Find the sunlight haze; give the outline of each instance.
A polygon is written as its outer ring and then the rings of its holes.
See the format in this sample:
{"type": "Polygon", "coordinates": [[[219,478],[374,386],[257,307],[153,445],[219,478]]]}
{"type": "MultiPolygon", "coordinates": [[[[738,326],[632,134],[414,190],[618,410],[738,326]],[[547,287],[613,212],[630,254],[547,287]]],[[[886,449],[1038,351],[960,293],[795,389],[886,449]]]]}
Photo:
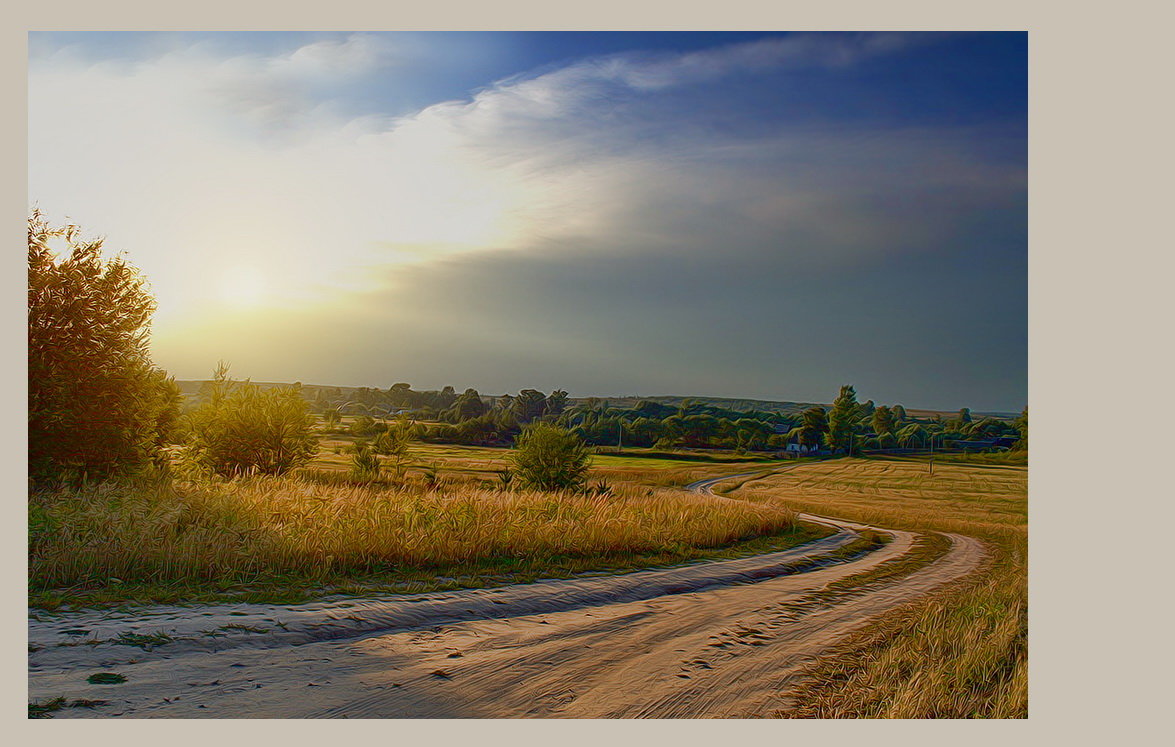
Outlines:
{"type": "Polygon", "coordinates": [[[930,408],[1019,411],[1027,401],[1027,277],[1026,38],[1025,34],[323,33],[33,33],[29,37],[29,200],[55,222],[69,220],[141,269],[159,303],[152,334],[154,360],[180,379],[205,379],[223,358],[241,378],[354,386],[477,387],[482,393],[563,388],[573,395],[688,394],[828,402],[840,384],[853,382],[864,398],[930,408]]]}

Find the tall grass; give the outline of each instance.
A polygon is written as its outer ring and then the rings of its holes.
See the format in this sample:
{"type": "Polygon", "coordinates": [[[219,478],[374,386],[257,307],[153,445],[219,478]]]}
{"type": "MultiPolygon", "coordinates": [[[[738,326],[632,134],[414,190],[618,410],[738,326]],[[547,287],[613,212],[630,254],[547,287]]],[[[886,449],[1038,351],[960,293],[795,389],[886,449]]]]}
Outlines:
{"type": "Polygon", "coordinates": [[[795,512],[720,501],[679,491],[621,486],[606,496],[461,488],[431,490],[271,477],[257,477],[226,482],[176,483],[160,480],[90,486],[78,492],[41,492],[30,500],[30,590],[37,591],[66,588],[89,589],[121,584],[249,583],[291,577],[309,583],[340,577],[392,574],[404,569],[444,569],[465,564],[499,566],[515,558],[540,566],[554,558],[601,558],[677,552],[693,547],[720,547],[742,539],[782,532],[795,527],[795,512]]]}
{"type": "Polygon", "coordinates": [[[809,669],[807,682],[796,692],[798,707],[781,715],[796,717],[1017,718],[1027,717],[1027,468],[1011,466],[996,467],[959,461],[935,465],[932,474],[926,461],[901,459],[845,459],[799,466],[765,479],[748,481],[731,495],[796,510],[820,513],[897,528],[961,533],[984,539],[993,556],[980,574],[887,617],[839,645],[809,669]]]}

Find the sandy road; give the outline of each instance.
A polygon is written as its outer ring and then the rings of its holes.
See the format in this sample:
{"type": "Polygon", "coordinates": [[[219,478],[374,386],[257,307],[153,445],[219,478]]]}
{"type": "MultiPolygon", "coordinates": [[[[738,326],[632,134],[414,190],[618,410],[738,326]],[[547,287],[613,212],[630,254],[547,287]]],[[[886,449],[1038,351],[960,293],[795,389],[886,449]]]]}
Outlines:
{"type": "MultiPolygon", "coordinates": [[[[757,717],[776,710],[799,669],[828,646],[880,614],[976,569],[985,551],[976,539],[951,534],[952,549],[936,562],[905,577],[828,604],[812,604],[812,596],[830,583],[867,570],[908,551],[915,535],[889,529],[894,541],[863,556],[804,572],[791,572],[799,559],[819,560],[853,540],[859,525],[820,517],[840,530],[833,535],[781,553],[609,576],[598,576],[489,589],[288,606],[238,605],[151,608],[134,612],[30,613],[29,699],[105,699],[105,706],[59,710],[55,717],[289,717],[382,718],[447,717],[757,717]],[[127,677],[123,685],[88,684],[88,674],[113,671],[127,677]],[[156,646],[132,636],[165,633],[171,640],[156,646]]],[[[702,493],[727,476],[690,486],[702,493]]]]}

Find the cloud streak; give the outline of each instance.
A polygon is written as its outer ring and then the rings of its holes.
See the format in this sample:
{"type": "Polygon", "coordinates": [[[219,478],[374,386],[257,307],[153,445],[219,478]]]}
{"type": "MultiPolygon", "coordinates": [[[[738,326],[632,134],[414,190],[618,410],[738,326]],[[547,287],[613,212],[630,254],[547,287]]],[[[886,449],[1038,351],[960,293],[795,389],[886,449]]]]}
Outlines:
{"type": "MultiPolygon", "coordinates": [[[[377,339],[350,381],[398,354],[467,367],[473,358],[438,352],[446,340],[488,357],[496,345],[539,371],[581,369],[591,357],[618,362],[676,358],[620,329],[626,322],[642,334],[682,343],[674,318],[707,335],[705,307],[733,320],[741,303],[761,317],[798,314],[813,303],[803,285],[900,261],[999,251],[984,224],[1021,220],[1026,180],[1018,130],[984,123],[944,127],[908,122],[878,124],[803,113],[808,75],[840,76],[941,40],[926,34],[800,34],[684,53],[603,55],[494,81],[464,100],[443,101],[403,117],[393,101],[374,107],[369,82],[379,78],[386,97],[405,58],[417,53],[376,34],[331,37],[268,53],[226,54],[203,42],[135,60],[100,61],[64,52],[36,56],[30,66],[30,194],[45,210],[107,233],[151,278],[161,302],[155,349],[181,376],[199,376],[211,360],[230,355],[257,377],[278,377],[298,359],[297,348],[336,345],[320,318],[370,329],[377,339]],[[264,270],[280,293],[270,319],[255,322],[222,316],[213,291],[225,272],[243,262],[264,270]],[[609,311],[595,315],[583,299],[567,312],[532,284],[565,289],[561,299],[577,298],[577,276],[594,300],[614,289],[609,311]],[[287,351],[257,349],[260,334],[280,341],[282,328],[315,330],[313,340],[295,334],[287,351]],[[556,345],[543,360],[543,327],[578,329],[574,344],[556,345]],[[783,285],[804,303],[764,302],[783,285]],[[781,114],[793,98],[797,116],[781,114]]],[[[630,386],[653,386],[653,373],[627,378],[630,386]]],[[[703,387],[714,376],[701,373],[681,386],[703,387]]],[[[500,365],[503,387],[511,365],[500,365]]]]}

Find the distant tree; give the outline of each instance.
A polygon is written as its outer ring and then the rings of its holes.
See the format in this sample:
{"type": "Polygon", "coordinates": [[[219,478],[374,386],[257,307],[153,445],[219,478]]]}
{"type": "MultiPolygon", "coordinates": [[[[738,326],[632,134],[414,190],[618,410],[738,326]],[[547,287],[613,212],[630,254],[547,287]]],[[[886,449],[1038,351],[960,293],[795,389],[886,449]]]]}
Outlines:
{"type": "Polygon", "coordinates": [[[798,428],[799,444],[809,447],[816,447],[820,446],[828,430],[827,414],[823,407],[816,406],[803,411],[801,418],[801,424],[798,428]]]}
{"type": "Polygon", "coordinates": [[[895,426],[895,419],[892,410],[886,406],[881,406],[876,408],[873,412],[871,420],[874,431],[879,434],[891,434],[895,426]]]}
{"type": "Polygon", "coordinates": [[[538,422],[524,428],[516,441],[512,459],[511,472],[524,488],[552,491],[583,488],[591,456],[582,439],[573,432],[548,423],[538,422]]]}
{"type": "Polygon", "coordinates": [[[1019,449],[1028,449],[1028,406],[1025,406],[1019,417],[1013,422],[1013,426],[1019,434],[1019,440],[1015,447],[1019,449]]]}
{"type": "Polygon", "coordinates": [[[444,413],[445,419],[453,423],[457,423],[482,416],[487,412],[488,408],[475,389],[470,388],[457,397],[452,407],[444,413]]]}
{"type": "Polygon", "coordinates": [[[911,423],[901,428],[894,434],[899,445],[906,448],[921,447],[925,445],[926,441],[926,431],[919,424],[911,423]]]}
{"type": "Polygon", "coordinates": [[[313,433],[313,418],[308,403],[299,392],[289,387],[261,388],[248,382],[236,382],[228,379],[228,366],[221,364],[214,375],[213,388],[208,402],[199,406],[185,416],[188,435],[188,459],[220,475],[229,476],[244,473],[282,474],[307,462],[317,449],[317,440],[313,433]]]}
{"type": "Polygon", "coordinates": [[[513,413],[519,423],[525,425],[543,416],[546,404],[546,398],[541,392],[531,389],[524,389],[519,392],[518,396],[513,399],[512,405],[513,413]]]}
{"type": "Polygon", "coordinates": [[[895,424],[904,424],[909,419],[905,407],[899,404],[892,407],[892,412],[895,424]]]}
{"type": "Polygon", "coordinates": [[[848,453],[856,452],[857,446],[853,441],[854,432],[859,410],[854,387],[850,385],[845,385],[840,388],[840,392],[834,401],[828,417],[829,430],[827,438],[829,447],[833,449],[843,449],[848,453]]]}
{"type": "Polygon", "coordinates": [[[104,478],[129,473],[162,459],[161,445],[168,439],[179,412],[180,393],[174,381],[151,363],[148,347],[148,329],[155,304],[137,270],[120,258],[106,261],[101,257],[102,240],[81,241],[78,226],[51,227],[36,210],[28,217],[28,434],[29,476],[38,483],[70,475],[104,478]],[[60,240],[68,251],[59,258],[51,245],[60,240]]]}
{"type": "Polygon", "coordinates": [[[393,457],[401,457],[406,454],[411,437],[409,429],[401,427],[393,427],[377,435],[372,442],[372,449],[377,455],[393,457]]]}
{"type": "Polygon", "coordinates": [[[863,420],[867,419],[871,419],[876,407],[876,406],[873,400],[869,400],[858,406],[858,417],[863,420]]]}
{"type": "Polygon", "coordinates": [[[454,434],[454,440],[458,443],[472,445],[488,445],[503,439],[497,420],[490,412],[480,416],[463,421],[457,425],[454,434]]]}
{"type": "Polygon", "coordinates": [[[648,418],[662,419],[674,413],[675,409],[667,405],[662,404],[652,400],[640,400],[634,408],[635,411],[648,418]]]}
{"type": "Polygon", "coordinates": [[[411,406],[411,401],[410,397],[411,391],[411,384],[400,382],[392,385],[389,389],[386,396],[386,400],[392,407],[407,407],[411,406]]]}
{"type": "Polygon", "coordinates": [[[547,396],[544,416],[550,418],[559,417],[565,410],[569,401],[567,392],[563,390],[554,390],[547,396]]]}
{"type": "Polygon", "coordinates": [[[972,416],[970,408],[961,408],[958,414],[957,419],[960,424],[964,424],[972,422],[972,416]]]}

